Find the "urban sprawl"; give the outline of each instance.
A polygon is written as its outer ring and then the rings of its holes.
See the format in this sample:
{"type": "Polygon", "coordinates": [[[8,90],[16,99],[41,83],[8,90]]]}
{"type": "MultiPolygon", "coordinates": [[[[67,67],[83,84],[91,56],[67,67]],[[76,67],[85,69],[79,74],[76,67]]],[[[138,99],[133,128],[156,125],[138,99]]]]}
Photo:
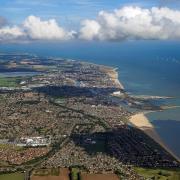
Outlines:
{"type": "Polygon", "coordinates": [[[178,168],[180,164],[174,157],[156,142],[142,131],[131,125],[128,121],[131,115],[143,110],[161,110],[162,107],[145,98],[137,98],[128,94],[123,88],[118,79],[117,69],[105,66],[71,60],[67,60],[56,58],[47,58],[24,54],[0,54],[0,160],[0,172],[15,172],[20,170],[25,172],[25,180],[32,179],[38,174],[38,170],[56,168],[61,168],[62,172],[68,169],[78,168],[78,173],[84,176],[94,174],[112,175],[112,179],[118,177],[130,180],[144,179],[135,172],[133,167],[147,167],[178,168]]]}

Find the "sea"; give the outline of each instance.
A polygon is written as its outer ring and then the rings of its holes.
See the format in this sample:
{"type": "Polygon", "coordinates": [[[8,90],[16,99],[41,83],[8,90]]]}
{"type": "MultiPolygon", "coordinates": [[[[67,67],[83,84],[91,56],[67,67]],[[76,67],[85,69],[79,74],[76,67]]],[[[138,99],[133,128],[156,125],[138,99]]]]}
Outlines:
{"type": "MultiPolygon", "coordinates": [[[[111,66],[118,68],[120,82],[124,85],[126,92],[136,95],[144,95],[167,96],[173,97],[173,99],[162,100],[164,104],[176,106],[180,106],[180,41],[160,41],[150,40],[152,41],[130,40],[132,41],[112,42],[79,41],[59,42],[37,42],[21,44],[0,44],[0,53],[29,53],[44,57],[58,57],[85,61],[111,66]]],[[[146,115],[155,127],[161,138],[168,147],[180,158],[180,108],[177,107],[159,112],[150,113],[146,115]]]]}

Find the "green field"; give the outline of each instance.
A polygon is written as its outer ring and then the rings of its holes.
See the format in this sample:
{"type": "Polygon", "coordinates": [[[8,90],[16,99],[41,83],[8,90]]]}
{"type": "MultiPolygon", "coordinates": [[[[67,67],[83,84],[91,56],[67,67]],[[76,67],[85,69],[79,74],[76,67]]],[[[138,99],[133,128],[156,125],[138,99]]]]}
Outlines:
{"type": "Polygon", "coordinates": [[[11,173],[9,174],[4,174],[0,175],[0,180],[24,180],[24,174],[22,173],[11,173]]]}
{"type": "Polygon", "coordinates": [[[37,169],[33,171],[33,175],[36,176],[59,176],[60,172],[59,168],[53,168],[49,169],[37,169]]]}
{"type": "Polygon", "coordinates": [[[154,180],[180,180],[180,169],[154,169],[142,168],[136,167],[135,170],[138,174],[146,178],[150,178],[154,180]]]}
{"type": "Polygon", "coordinates": [[[0,150],[12,149],[17,151],[21,151],[24,150],[24,147],[14,146],[16,145],[4,144],[0,144],[0,150]]]}
{"type": "Polygon", "coordinates": [[[71,171],[71,179],[74,180],[78,180],[79,176],[78,178],[79,171],[80,170],[76,168],[72,168],[71,171]]]}
{"type": "Polygon", "coordinates": [[[0,77],[0,87],[17,87],[20,81],[20,78],[16,77],[10,77],[12,78],[8,77],[0,77]]]}

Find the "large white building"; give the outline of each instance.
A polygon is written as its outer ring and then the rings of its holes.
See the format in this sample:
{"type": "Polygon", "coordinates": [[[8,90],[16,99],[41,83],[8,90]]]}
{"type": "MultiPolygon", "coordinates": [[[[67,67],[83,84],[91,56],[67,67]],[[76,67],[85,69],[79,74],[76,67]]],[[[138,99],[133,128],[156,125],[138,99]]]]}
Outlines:
{"type": "Polygon", "coordinates": [[[51,142],[50,138],[40,137],[22,137],[17,144],[17,146],[22,146],[20,147],[26,146],[30,146],[34,147],[41,146],[47,146],[51,144],[51,142]]]}

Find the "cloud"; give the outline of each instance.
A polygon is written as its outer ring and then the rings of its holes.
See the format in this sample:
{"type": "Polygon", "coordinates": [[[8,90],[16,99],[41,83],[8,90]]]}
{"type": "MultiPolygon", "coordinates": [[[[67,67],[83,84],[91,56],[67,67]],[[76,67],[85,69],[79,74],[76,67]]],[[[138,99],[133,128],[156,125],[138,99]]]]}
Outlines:
{"type": "Polygon", "coordinates": [[[104,11],[99,12],[98,17],[94,20],[89,19],[82,22],[82,26],[80,30],[80,35],[78,36],[82,39],[89,40],[97,39],[98,40],[106,40],[119,41],[129,39],[180,39],[180,11],[167,8],[167,7],[160,8],[154,7],[150,9],[144,9],[139,7],[127,6],[122,8],[115,10],[111,13],[104,11]]]}
{"type": "Polygon", "coordinates": [[[0,42],[5,42],[14,41],[24,36],[24,33],[22,29],[17,26],[11,26],[13,27],[8,26],[7,20],[3,17],[0,16],[0,42]]]}
{"type": "Polygon", "coordinates": [[[99,23],[97,21],[93,20],[86,20],[82,22],[82,26],[83,26],[80,31],[80,39],[93,40],[94,36],[95,38],[96,36],[99,32],[101,27],[99,23]]]}
{"type": "Polygon", "coordinates": [[[166,7],[161,7],[143,8],[131,6],[127,6],[115,10],[111,12],[104,11],[100,11],[98,15],[95,19],[87,19],[83,20],[78,33],[75,31],[69,31],[59,25],[55,19],[42,20],[40,17],[34,16],[28,16],[20,25],[16,25],[12,26],[6,24],[4,20],[0,16],[0,42],[9,42],[14,41],[18,42],[27,41],[41,41],[45,40],[52,41],[61,41],[73,39],[95,40],[118,41],[136,39],[142,39],[146,40],[153,39],[163,40],[170,39],[180,39],[180,10],[171,9],[166,7]]]}
{"type": "Polygon", "coordinates": [[[29,16],[24,22],[23,27],[25,30],[30,39],[37,40],[64,40],[68,39],[72,37],[70,32],[66,32],[63,28],[58,25],[55,19],[51,19],[46,21],[42,21],[39,17],[33,16],[29,16]]]}
{"type": "Polygon", "coordinates": [[[24,37],[25,37],[25,32],[24,34],[23,30],[16,26],[11,27],[7,26],[7,27],[0,28],[0,42],[7,42],[12,41],[10,42],[14,41],[18,40],[18,41],[24,37]]]}
{"type": "Polygon", "coordinates": [[[51,19],[46,21],[41,20],[39,17],[34,16],[30,16],[25,19],[25,21],[19,26],[14,26],[10,27],[10,26],[1,27],[0,30],[0,42],[13,41],[20,41],[43,40],[54,40],[59,41],[71,39],[76,35],[76,32],[74,31],[68,31],[64,30],[61,26],[59,26],[55,19],[51,19]]]}

